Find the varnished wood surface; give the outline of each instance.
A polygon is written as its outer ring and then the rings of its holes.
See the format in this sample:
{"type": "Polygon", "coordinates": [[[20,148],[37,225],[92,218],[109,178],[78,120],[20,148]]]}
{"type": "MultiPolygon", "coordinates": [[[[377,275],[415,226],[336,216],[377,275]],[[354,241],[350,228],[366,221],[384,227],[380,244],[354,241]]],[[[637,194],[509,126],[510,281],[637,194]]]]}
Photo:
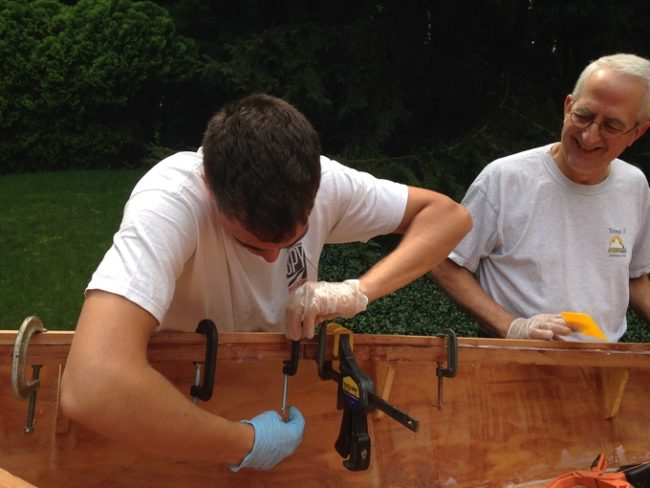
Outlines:
{"type": "MultiPolygon", "coordinates": [[[[308,421],[304,439],[296,453],[271,471],[231,473],[226,467],[199,462],[182,462],[143,455],[105,439],[58,415],[56,405],[58,383],[72,336],[71,332],[49,332],[33,336],[28,352],[28,364],[42,363],[41,386],[37,395],[35,432],[29,436],[23,433],[28,403],[13,396],[10,379],[15,331],[0,331],[0,467],[40,488],[57,487],[258,487],[463,487],[533,487],[563,472],[587,468],[601,451],[613,466],[650,460],[650,414],[647,408],[650,390],[650,344],[592,344],[459,338],[458,375],[453,379],[443,379],[442,405],[439,409],[436,367],[446,363],[445,339],[433,337],[355,335],[355,356],[360,366],[375,380],[377,393],[383,392],[383,382],[393,374],[388,400],[420,421],[419,433],[413,433],[386,416],[369,415],[372,449],[370,470],[352,473],[344,468],[334,448],[342,413],[336,410],[336,384],[319,380],[315,360],[316,342],[305,342],[297,375],[290,379],[288,400],[299,407],[308,421]],[[602,370],[630,370],[621,394],[616,397],[618,413],[606,420],[608,408],[604,400],[602,370]]],[[[289,344],[281,334],[221,334],[214,396],[199,406],[232,419],[249,418],[264,410],[280,408],[282,389],[282,361],[289,358],[289,344]]],[[[192,362],[203,359],[205,344],[201,334],[157,334],[150,343],[150,358],[156,367],[182,391],[188,394],[195,370],[192,362]]],[[[619,394],[620,384],[610,386],[619,394]]]]}
{"type": "Polygon", "coordinates": [[[0,488],[34,488],[33,485],[23,480],[0,468],[0,488]]]}

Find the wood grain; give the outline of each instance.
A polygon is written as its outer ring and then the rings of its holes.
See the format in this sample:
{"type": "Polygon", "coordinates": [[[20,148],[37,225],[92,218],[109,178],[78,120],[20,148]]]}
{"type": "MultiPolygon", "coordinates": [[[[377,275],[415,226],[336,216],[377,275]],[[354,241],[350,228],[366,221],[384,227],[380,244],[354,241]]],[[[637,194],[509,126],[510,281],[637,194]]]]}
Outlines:
{"type": "MultiPolygon", "coordinates": [[[[359,365],[375,380],[378,393],[389,393],[389,401],[421,422],[419,433],[412,433],[388,416],[368,416],[372,447],[370,469],[362,472],[348,472],[333,447],[339,431],[341,412],[336,410],[336,383],[318,379],[315,341],[305,341],[297,374],[290,379],[288,402],[301,408],[307,422],[304,439],[295,454],[270,471],[232,473],[224,466],[157,458],[121,446],[61,417],[57,407],[58,384],[73,332],[49,332],[33,336],[28,352],[29,364],[42,363],[34,434],[23,434],[28,404],[12,395],[10,376],[15,331],[0,331],[0,467],[37,487],[235,487],[426,487],[465,488],[543,486],[542,481],[575,469],[587,469],[597,455],[604,452],[611,467],[650,460],[650,413],[646,407],[650,396],[650,344],[583,344],[493,339],[459,338],[458,376],[444,379],[443,408],[438,409],[436,365],[446,360],[445,340],[437,337],[355,335],[354,354],[359,365]],[[615,376],[621,367],[630,373],[626,383],[613,381],[618,412],[607,420],[603,414],[607,386],[603,387],[602,370],[615,376]]],[[[283,359],[289,359],[290,345],[280,333],[232,334],[221,334],[213,399],[198,406],[231,419],[251,418],[262,410],[281,408],[283,359]]],[[[203,360],[205,337],[198,334],[160,333],[152,338],[148,352],[153,365],[188,396],[194,373],[193,361],[203,360]]]]}

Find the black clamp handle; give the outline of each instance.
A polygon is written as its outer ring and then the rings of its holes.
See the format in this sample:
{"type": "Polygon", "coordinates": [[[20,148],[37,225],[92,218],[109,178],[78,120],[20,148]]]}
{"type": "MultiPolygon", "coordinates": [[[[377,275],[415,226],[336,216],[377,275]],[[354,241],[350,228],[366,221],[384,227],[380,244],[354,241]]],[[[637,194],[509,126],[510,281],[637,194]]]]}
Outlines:
{"type": "Polygon", "coordinates": [[[202,385],[192,385],[190,391],[190,395],[203,401],[208,401],[213,394],[214,382],[216,367],[218,340],[218,331],[214,321],[207,319],[200,321],[196,329],[196,333],[206,334],[206,344],[205,365],[202,385]]]}
{"type": "Polygon", "coordinates": [[[454,331],[450,329],[444,329],[439,331],[439,333],[435,336],[447,338],[447,367],[445,368],[438,367],[435,374],[439,377],[443,377],[452,378],[456,376],[457,372],[457,358],[458,354],[457,337],[454,331]]]}
{"type": "Polygon", "coordinates": [[[350,411],[348,408],[344,408],[342,420],[339,435],[335,443],[335,448],[339,455],[344,458],[343,465],[348,469],[352,471],[359,471],[366,470],[369,466],[371,450],[371,441],[368,433],[367,416],[365,413],[355,412],[350,411]]]}
{"type": "Polygon", "coordinates": [[[650,488],[650,462],[647,462],[638,464],[622,466],[619,470],[625,474],[626,480],[636,488],[650,488]]]}
{"type": "Polygon", "coordinates": [[[338,380],[337,376],[333,375],[332,362],[331,360],[325,360],[325,350],[327,330],[327,325],[324,323],[320,325],[319,334],[319,340],[317,356],[316,360],[317,364],[318,375],[321,380],[330,380],[328,379],[338,380]]]}
{"type": "Polygon", "coordinates": [[[367,414],[375,408],[369,401],[370,396],[374,394],[374,383],[358,366],[354,358],[350,344],[350,336],[343,334],[339,338],[340,379],[338,383],[337,408],[344,410],[338,439],[335,444],[336,451],[344,458],[343,465],[348,469],[354,471],[366,470],[369,466],[371,449],[371,443],[367,423],[367,414]]]}
{"type": "Polygon", "coordinates": [[[290,361],[283,361],[284,365],[282,370],[284,375],[292,376],[296,374],[298,367],[299,358],[300,350],[300,341],[292,341],[291,346],[290,361]]]}

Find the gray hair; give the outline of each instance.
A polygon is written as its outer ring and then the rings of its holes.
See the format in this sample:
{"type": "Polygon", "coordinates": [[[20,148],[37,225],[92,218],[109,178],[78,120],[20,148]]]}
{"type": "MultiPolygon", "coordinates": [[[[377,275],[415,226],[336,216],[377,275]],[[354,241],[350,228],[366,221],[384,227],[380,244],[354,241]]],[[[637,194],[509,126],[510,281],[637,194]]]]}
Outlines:
{"type": "Polygon", "coordinates": [[[619,53],[605,56],[591,62],[581,73],[576,83],[572,94],[574,98],[578,98],[580,94],[585,81],[596,69],[608,68],[619,73],[636,78],[645,83],[646,87],[646,94],[643,101],[642,112],[646,118],[650,120],[650,60],[632,54],[619,53]]]}

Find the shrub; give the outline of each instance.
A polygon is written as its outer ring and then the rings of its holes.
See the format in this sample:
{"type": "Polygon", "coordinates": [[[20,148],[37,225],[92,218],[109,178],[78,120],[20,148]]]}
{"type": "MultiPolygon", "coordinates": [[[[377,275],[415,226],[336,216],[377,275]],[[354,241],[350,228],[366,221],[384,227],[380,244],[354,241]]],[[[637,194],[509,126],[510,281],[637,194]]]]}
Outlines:
{"type": "Polygon", "coordinates": [[[172,20],[166,11],[150,2],[135,2],[128,0],[82,0],[70,7],[54,0],[3,1],[0,10],[0,93],[0,167],[1,172],[49,169],[107,167],[139,158],[146,143],[155,140],[166,87],[191,75],[192,63],[199,58],[194,43],[177,35],[172,20]]]}
{"type": "MultiPolygon", "coordinates": [[[[434,335],[442,329],[449,328],[453,330],[460,336],[477,336],[478,325],[472,317],[460,309],[433,281],[428,275],[415,281],[403,288],[370,304],[365,312],[350,319],[336,319],[340,323],[357,333],[370,333],[416,335],[434,335]]],[[[321,258],[319,279],[329,281],[338,281],[360,276],[392,248],[394,243],[393,239],[370,240],[369,245],[359,243],[332,245],[326,246],[321,258]]],[[[650,342],[650,327],[633,312],[628,311],[628,329],[620,342],[650,342]]]]}

